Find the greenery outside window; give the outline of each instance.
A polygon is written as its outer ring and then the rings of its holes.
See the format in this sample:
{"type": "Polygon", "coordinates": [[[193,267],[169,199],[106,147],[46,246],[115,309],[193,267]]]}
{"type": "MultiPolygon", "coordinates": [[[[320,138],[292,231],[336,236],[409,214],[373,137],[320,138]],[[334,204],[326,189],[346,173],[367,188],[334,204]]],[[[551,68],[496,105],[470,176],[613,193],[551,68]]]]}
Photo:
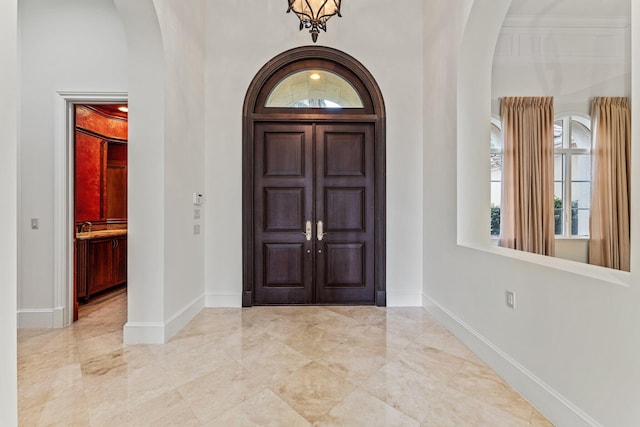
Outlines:
{"type": "Polygon", "coordinates": [[[491,191],[490,189],[491,199],[491,218],[490,233],[492,238],[498,238],[500,234],[500,216],[502,189],[502,171],[503,149],[503,145],[500,122],[498,119],[491,119],[490,161],[491,167],[490,172],[491,174],[490,179],[491,191]]]}

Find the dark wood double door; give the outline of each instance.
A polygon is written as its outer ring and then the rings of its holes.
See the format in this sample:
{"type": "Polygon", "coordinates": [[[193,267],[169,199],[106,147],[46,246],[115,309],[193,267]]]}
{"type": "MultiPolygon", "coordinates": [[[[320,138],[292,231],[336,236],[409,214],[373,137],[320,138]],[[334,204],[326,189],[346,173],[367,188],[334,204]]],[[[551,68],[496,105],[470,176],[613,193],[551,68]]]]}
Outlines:
{"type": "Polygon", "coordinates": [[[374,232],[375,210],[374,123],[254,122],[254,183],[253,190],[254,304],[375,304],[375,236],[374,232]]]}

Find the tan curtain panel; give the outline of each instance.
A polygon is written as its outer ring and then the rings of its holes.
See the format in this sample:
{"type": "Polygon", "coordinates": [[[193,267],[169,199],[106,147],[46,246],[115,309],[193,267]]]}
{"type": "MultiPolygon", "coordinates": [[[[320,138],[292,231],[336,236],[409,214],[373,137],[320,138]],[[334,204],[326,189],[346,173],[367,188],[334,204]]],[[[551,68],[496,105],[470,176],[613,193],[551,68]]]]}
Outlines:
{"type": "Polygon", "coordinates": [[[503,166],[503,192],[502,197],[500,246],[546,255],[554,255],[553,171],[554,138],[553,134],[554,118],[552,97],[506,97],[501,99],[501,114],[504,149],[503,166]]]}
{"type": "Polygon", "coordinates": [[[589,263],[606,267],[628,271],[630,270],[630,150],[630,103],[628,98],[618,97],[597,97],[592,100],[592,194],[590,220],[589,263]]]}

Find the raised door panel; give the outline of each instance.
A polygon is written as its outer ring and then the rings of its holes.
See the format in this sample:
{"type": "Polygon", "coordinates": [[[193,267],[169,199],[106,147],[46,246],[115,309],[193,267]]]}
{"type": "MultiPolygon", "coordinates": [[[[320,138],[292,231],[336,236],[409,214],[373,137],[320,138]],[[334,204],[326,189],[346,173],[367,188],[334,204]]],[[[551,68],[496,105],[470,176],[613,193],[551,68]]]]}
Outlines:
{"type": "Polygon", "coordinates": [[[374,213],[375,182],[374,153],[374,128],[372,124],[327,124],[316,127],[316,221],[322,221],[324,234],[317,247],[316,268],[316,299],[318,303],[355,304],[371,304],[375,303],[374,264],[374,213]]]}
{"type": "Polygon", "coordinates": [[[307,241],[304,235],[307,221],[312,221],[313,187],[313,153],[312,126],[303,124],[257,123],[255,127],[254,202],[254,304],[284,303],[293,304],[312,302],[313,265],[312,260],[312,241],[307,241]]]}
{"type": "Polygon", "coordinates": [[[111,219],[127,219],[127,144],[122,144],[108,143],[106,175],[106,187],[105,204],[106,218],[111,219]]]}
{"type": "Polygon", "coordinates": [[[115,239],[114,258],[114,264],[113,268],[114,274],[114,285],[124,284],[127,280],[127,236],[120,236],[115,239]]]}
{"type": "Polygon", "coordinates": [[[325,188],[324,199],[324,219],[326,232],[366,232],[366,211],[365,207],[366,199],[366,188],[361,187],[357,188],[346,188],[338,187],[336,188],[325,188]]]}
{"type": "Polygon", "coordinates": [[[326,259],[326,279],[324,285],[328,288],[364,288],[366,285],[365,281],[366,277],[366,260],[365,245],[361,243],[329,243],[325,245],[326,259]]]}
{"type": "Polygon", "coordinates": [[[123,165],[109,165],[107,168],[107,177],[106,182],[107,186],[106,197],[106,218],[113,219],[127,219],[127,167],[123,165]]]}
{"type": "Polygon", "coordinates": [[[88,278],[87,263],[88,259],[87,254],[87,240],[75,240],[75,272],[76,270],[75,279],[76,299],[80,299],[85,300],[88,296],[87,288],[88,282],[87,283],[88,278]]]}
{"type": "Polygon", "coordinates": [[[304,204],[305,188],[268,187],[264,189],[263,203],[264,205],[264,230],[269,232],[286,231],[292,230],[295,231],[299,230],[303,227],[304,219],[304,204]]]}
{"type": "Polygon", "coordinates": [[[87,297],[113,286],[113,239],[91,239],[88,244],[88,286],[87,297]]]}

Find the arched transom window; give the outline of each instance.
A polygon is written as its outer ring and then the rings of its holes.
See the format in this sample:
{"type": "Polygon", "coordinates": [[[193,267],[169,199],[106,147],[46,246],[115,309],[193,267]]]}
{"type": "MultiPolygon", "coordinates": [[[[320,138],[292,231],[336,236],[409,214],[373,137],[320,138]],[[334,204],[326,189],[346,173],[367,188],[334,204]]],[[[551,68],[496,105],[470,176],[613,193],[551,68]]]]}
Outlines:
{"type": "Polygon", "coordinates": [[[272,90],[265,103],[265,107],[296,108],[363,108],[363,103],[359,95],[352,85],[341,76],[327,70],[306,69],[294,72],[284,77],[272,90]]]}

